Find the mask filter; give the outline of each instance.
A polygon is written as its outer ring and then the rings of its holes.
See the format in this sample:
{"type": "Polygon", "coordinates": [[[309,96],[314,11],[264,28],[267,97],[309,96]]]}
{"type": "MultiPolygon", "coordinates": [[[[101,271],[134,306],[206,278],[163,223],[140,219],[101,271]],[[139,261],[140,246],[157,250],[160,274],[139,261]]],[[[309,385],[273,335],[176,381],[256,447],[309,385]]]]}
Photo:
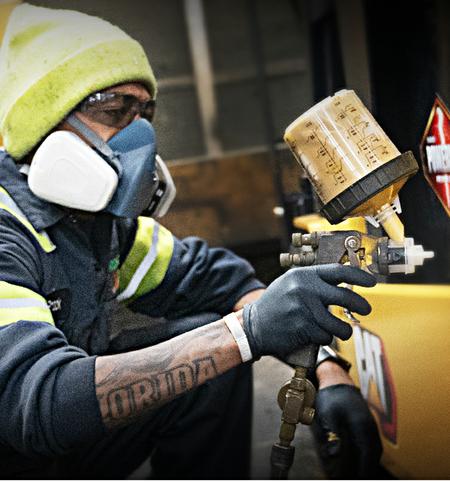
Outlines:
{"type": "Polygon", "coordinates": [[[92,212],[102,211],[108,204],[116,191],[119,179],[118,174],[103,158],[75,134],[67,131],[58,131],[51,134],[44,140],[34,156],[28,174],[28,183],[31,190],[36,196],[50,202],[75,209],[92,212]]]}
{"type": "Polygon", "coordinates": [[[156,162],[156,187],[149,206],[144,214],[159,218],[164,216],[168,211],[176,196],[176,188],[172,177],[166,165],[160,156],[157,154],[155,158],[156,162]]]}

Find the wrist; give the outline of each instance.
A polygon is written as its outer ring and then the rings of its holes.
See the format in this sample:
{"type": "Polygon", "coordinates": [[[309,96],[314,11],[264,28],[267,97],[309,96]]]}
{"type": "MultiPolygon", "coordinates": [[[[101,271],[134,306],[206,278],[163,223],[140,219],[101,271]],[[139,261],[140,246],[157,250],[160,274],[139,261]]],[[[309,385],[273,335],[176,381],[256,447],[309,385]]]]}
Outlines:
{"type": "Polygon", "coordinates": [[[321,363],[316,369],[316,375],[320,390],[329,386],[341,384],[350,385],[354,385],[354,383],[348,372],[344,368],[338,364],[332,359],[327,359],[321,363]]]}
{"type": "Polygon", "coordinates": [[[234,312],[234,314],[238,320],[242,328],[244,323],[243,318],[243,309],[239,309],[241,310],[234,312]]]}
{"type": "MultiPolygon", "coordinates": [[[[253,302],[260,298],[265,291],[265,288],[261,288],[254,290],[247,293],[238,300],[233,308],[233,311],[236,312],[239,310],[242,310],[245,305],[253,302]]],[[[242,325],[242,320],[241,323],[242,325]]]]}
{"type": "Polygon", "coordinates": [[[349,372],[352,365],[346,359],[341,356],[333,349],[329,346],[320,346],[318,353],[316,364],[316,369],[325,361],[331,361],[338,365],[347,372],[349,372]]]}
{"type": "Polygon", "coordinates": [[[226,315],[223,320],[229,330],[235,341],[240,353],[241,359],[244,363],[253,359],[253,355],[247,336],[243,327],[243,320],[242,309],[240,311],[226,315]]]}

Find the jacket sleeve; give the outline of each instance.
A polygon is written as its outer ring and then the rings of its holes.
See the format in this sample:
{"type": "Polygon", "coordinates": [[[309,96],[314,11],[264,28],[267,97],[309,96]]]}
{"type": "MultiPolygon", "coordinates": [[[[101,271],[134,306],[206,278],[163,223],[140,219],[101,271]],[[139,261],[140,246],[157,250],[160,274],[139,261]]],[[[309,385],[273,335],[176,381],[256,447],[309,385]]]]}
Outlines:
{"type": "Polygon", "coordinates": [[[95,392],[94,357],[88,356],[84,351],[68,344],[64,335],[55,325],[46,301],[40,292],[42,270],[39,248],[23,227],[13,217],[3,213],[0,217],[0,433],[1,442],[24,454],[49,456],[64,453],[84,443],[96,440],[105,433],[95,392]]]}
{"type": "Polygon", "coordinates": [[[231,312],[237,301],[248,292],[264,287],[264,284],[256,279],[254,270],[248,262],[225,248],[210,248],[204,240],[196,237],[190,237],[180,240],[173,236],[170,232],[150,218],[139,218],[134,234],[134,241],[120,269],[120,289],[119,300],[126,302],[129,308],[134,311],[157,317],[175,318],[209,312],[217,313],[221,315],[231,312]]]}

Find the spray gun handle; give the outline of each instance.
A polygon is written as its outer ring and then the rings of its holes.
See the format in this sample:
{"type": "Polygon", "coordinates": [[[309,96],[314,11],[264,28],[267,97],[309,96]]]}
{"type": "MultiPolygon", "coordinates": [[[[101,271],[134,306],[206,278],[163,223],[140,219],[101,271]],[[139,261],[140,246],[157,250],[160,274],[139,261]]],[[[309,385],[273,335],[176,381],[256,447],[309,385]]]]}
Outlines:
{"type": "Polygon", "coordinates": [[[286,363],[292,366],[301,367],[308,369],[310,368],[314,368],[316,364],[319,348],[319,346],[311,344],[303,347],[293,352],[285,358],[286,363]]]}

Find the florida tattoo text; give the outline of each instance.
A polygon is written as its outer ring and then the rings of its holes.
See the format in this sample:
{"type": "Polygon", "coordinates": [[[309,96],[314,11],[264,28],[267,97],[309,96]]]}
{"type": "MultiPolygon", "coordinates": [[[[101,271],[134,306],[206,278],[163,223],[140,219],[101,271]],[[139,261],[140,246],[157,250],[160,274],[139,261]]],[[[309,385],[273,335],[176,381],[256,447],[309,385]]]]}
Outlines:
{"type": "Polygon", "coordinates": [[[141,416],[215,377],[240,363],[240,358],[238,349],[225,324],[221,320],[196,329],[160,344],[147,348],[117,355],[98,357],[96,364],[96,391],[103,420],[107,429],[129,424],[141,416]]]}

